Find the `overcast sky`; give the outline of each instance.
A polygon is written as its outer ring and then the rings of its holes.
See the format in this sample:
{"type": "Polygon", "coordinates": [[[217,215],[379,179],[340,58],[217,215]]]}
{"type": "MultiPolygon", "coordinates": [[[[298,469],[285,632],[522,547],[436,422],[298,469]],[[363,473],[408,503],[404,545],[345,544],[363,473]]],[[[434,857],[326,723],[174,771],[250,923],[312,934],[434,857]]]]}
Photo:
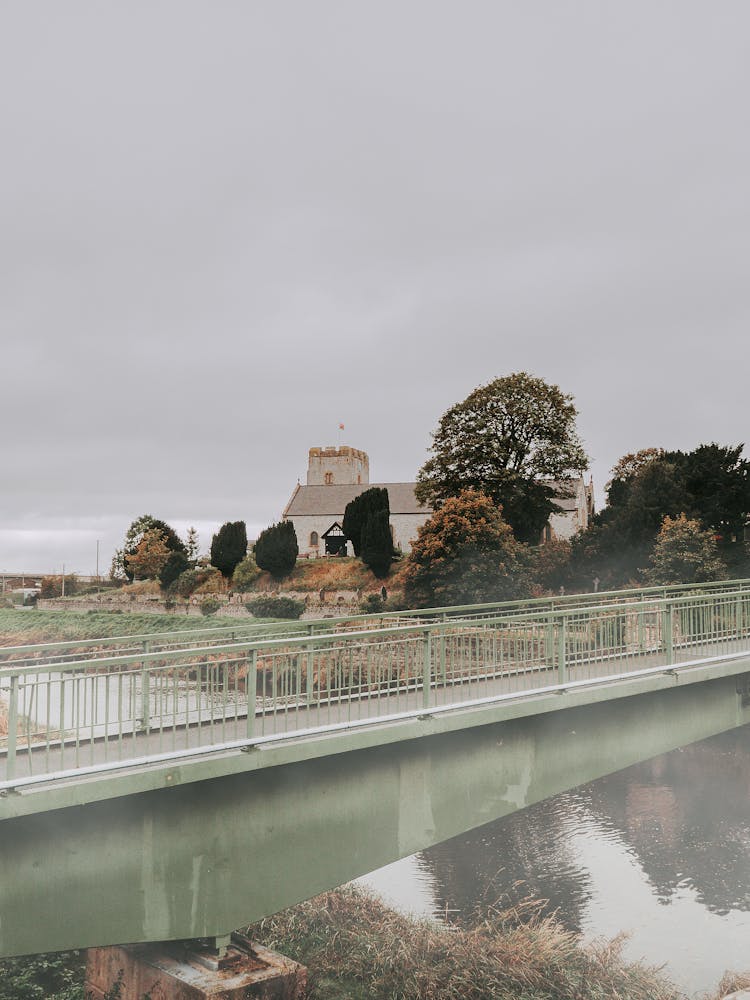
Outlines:
{"type": "Polygon", "coordinates": [[[567,0],[397,0],[266,0],[88,0],[0,0],[0,570],[94,572],[97,538],[104,572],[131,519],[147,511],[179,528],[197,524],[205,550],[218,523],[244,518],[252,535],[279,517],[313,446],[347,443],[369,452],[372,481],[414,480],[440,415],[482,382],[523,369],[573,394],[598,493],[621,454],[647,446],[694,448],[699,442],[748,440],[750,216],[750,4],[745,0],[567,0]]]}

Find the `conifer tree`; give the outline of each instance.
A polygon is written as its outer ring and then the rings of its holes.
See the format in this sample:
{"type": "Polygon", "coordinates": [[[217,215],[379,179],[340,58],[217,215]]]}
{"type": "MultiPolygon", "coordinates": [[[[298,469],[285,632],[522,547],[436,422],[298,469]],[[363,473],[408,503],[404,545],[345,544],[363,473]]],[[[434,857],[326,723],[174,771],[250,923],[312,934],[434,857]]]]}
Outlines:
{"type": "Polygon", "coordinates": [[[256,542],[254,553],[256,563],[260,569],[267,570],[276,579],[280,579],[288,575],[295,567],[298,554],[298,545],[293,522],[289,521],[283,521],[273,525],[261,532],[256,542]]]}
{"type": "Polygon", "coordinates": [[[346,507],[342,525],[343,532],[352,543],[355,556],[361,556],[363,532],[371,514],[380,510],[385,510],[389,514],[389,498],[387,488],[371,487],[354,498],[346,507]]]}
{"type": "Polygon", "coordinates": [[[386,577],[393,558],[393,546],[389,521],[389,510],[381,508],[370,513],[362,533],[362,544],[361,557],[363,562],[372,570],[376,577],[381,578],[386,577]]]}
{"type": "Polygon", "coordinates": [[[224,577],[229,578],[247,553],[247,537],[245,521],[238,521],[224,523],[217,533],[213,535],[211,546],[211,564],[221,571],[224,577]]]}

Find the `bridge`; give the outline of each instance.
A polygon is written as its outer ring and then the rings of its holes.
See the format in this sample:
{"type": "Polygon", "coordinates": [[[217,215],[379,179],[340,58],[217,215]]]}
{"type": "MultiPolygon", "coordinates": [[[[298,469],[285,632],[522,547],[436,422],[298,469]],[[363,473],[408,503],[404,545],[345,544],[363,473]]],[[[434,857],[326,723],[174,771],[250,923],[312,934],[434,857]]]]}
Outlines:
{"type": "Polygon", "coordinates": [[[273,625],[261,624],[1,648],[0,653],[0,896],[0,957],[109,944],[225,936],[230,930],[534,802],[644,759],[750,722],[750,580],[687,587],[659,588],[273,625]]]}

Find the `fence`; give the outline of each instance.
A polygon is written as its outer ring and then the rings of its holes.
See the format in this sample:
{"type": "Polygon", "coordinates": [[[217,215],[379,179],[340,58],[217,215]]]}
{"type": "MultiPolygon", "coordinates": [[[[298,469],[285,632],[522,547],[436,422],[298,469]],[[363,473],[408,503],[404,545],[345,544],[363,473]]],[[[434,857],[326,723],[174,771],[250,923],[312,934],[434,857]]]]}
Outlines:
{"type": "Polygon", "coordinates": [[[427,713],[484,699],[532,694],[543,689],[750,649],[750,590],[744,587],[640,599],[631,593],[617,603],[608,594],[595,604],[589,596],[577,606],[544,602],[524,606],[494,605],[487,614],[478,609],[438,609],[427,616],[403,615],[382,627],[362,627],[361,620],[343,631],[264,633],[227,642],[188,646],[177,636],[152,649],[153,637],[136,650],[115,646],[114,653],[39,665],[23,658],[0,669],[0,727],[0,790],[35,777],[177,753],[323,731],[342,726],[372,723],[406,713],[427,713]]]}

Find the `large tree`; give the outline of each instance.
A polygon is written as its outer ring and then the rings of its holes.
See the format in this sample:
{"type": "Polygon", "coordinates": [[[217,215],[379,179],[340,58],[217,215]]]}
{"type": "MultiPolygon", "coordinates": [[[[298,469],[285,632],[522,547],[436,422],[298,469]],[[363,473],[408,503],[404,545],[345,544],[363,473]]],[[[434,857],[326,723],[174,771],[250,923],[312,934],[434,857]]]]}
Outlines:
{"type": "Polygon", "coordinates": [[[210,554],[212,565],[219,569],[225,578],[231,577],[235,568],[246,555],[248,542],[245,521],[226,522],[212,538],[210,554]]]}
{"type": "Polygon", "coordinates": [[[665,517],[676,518],[682,514],[698,522],[700,529],[711,532],[719,544],[719,554],[738,574],[746,571],[743,531],[750,509],[750,463],[741,458],[743,446],[722,446],[711,442],[688,452],[649,448],[623,458],[614,467],[608,489],[607,506],[593,518],[588,530],[573,540],[572,566],[574,581],[580,585],[589,585],[593,576],[598,576],[606,587],[642,580],[646,574],[652,549],[665,517]]]}
{"type": "Polygon", "coordinates": [[[133,552],[126,554],[125,559],[126,572],[136,579],[153,579],[159,577],[170,556],[170,550],[167,545],[163,533],[157,529],[149,529],[144,533],[133,552]]]}
{"type": "Polygon", "coordinates": [[[423,607],[507,600],[525,596],[528,590],[526,575],[526,546],[518,542],[494,501],[476,490],[466,489],[447,499],[422,527],[408,557],[403,579],[406,598],[410,606],[423,607]]]}
{"type": "Polygon", "coordinates": [[[149,514],[144,514],[134,520],[127,530],[124,542],[122,556],[122,562],[125,574],[132,582],[133,574],[129,567],[128,557],[134,555],[146,532],[157,531],[161,533],[169,552],[180,552],[187,555],[187,550],[185,545],[171,526],[164,521],[156,518],[149,514]]]}
{"type": "Polygon", "coordinates": [[[726,576],[726,568],[718,553],[716,540],[712,531],[702,529],[698,520],[688,519],[684,513],[675,518],[665,517],[651,555],[651,564],[646,575],[649,583],[660,585],[699,583],[720,579],[726,576]]]}
{"type": "Polygon", "coordinates": [[[576,430],[577,411],[570,396],[539,378],[520,372],[496,379],[474,390],[464,401],[453,406],[442,416],[433,435],[432,455],[418,473],[416,495],[420,501],[437,507],[467,487],[480,491],[502,506],[504,517],[519,540],[537,543],[550,514],[558,509],[552,500],[558,490],[552,483],[572,479],[588,467],[588,460],[576,430]]]}

